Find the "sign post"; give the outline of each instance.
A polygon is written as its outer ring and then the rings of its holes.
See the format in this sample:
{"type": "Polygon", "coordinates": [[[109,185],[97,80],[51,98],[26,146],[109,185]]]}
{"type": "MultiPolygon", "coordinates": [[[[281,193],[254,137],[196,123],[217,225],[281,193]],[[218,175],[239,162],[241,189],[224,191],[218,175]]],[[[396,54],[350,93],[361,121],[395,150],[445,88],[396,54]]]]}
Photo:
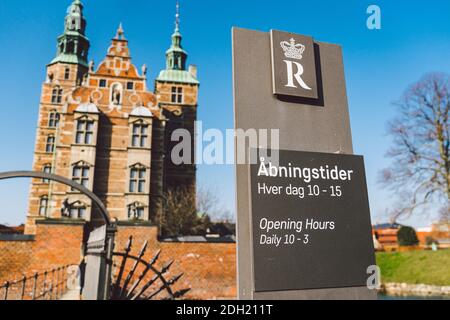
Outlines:
{"type": "MultiPolygon", "coordinates": [[[[336,45],[314,41],[311,37],[276,31],[268,33],[235,28],[233,32],[233,52],[235,129],[245,132],[251,129],[279,130],[279,160],[272,164],[269,159],[254,159],[253,164],[236,164],[238,233],[238,291],[240,299],[376,299],[376,291],[367,289],[367,269],[375,263],[363,159],[352,155],[353,151],[341,48],[336,45]]],[[[236,157],[242,150],[236,149],[236,157]]]]}

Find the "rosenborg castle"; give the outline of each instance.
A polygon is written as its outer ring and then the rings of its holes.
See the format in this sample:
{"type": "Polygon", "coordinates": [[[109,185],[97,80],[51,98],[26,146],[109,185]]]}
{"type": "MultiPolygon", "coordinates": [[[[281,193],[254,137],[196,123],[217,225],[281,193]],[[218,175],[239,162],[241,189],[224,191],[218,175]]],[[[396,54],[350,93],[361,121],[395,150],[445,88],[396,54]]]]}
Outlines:
{"type": "MultiPolygon", "coordinates": [[[[83,5],[79,0],[75,0],[68,9],[64,24],[64,33],[57,38],[57,56],[48,64],[46,78],[42,87],[33,166],[33,170],[59,175],[79,183],[94,192],[104,203],[110,215],[120,221],[133,220],[153,221],[163,211],[165,191],[183,188],[195,193],[196,177],[196,165],[173,166],[170,155],[174,144],[171,140],[172,132],[179,128],[188,129],[194,140],[194,123],[197,117],[198,85],[196,66],[187,66],[187,53],[183,50],[177,5],[176,23],[170,46],[166,53],[166,66],[155,80],[153,91],[147,87],[147,66],[137,67],[133,65],[129,46],[123,29],[120,25],[103,61],[97,66],[89,59],[90,42],[86,35],[86,20],[83,15],[83,5]]],[[[44,180],[34,179],[31,184],[26,234],[35,234],[37,219],[79,219],[90,220],[93,210],[91,201],[82,194],[64,185],[44,180]]]]}

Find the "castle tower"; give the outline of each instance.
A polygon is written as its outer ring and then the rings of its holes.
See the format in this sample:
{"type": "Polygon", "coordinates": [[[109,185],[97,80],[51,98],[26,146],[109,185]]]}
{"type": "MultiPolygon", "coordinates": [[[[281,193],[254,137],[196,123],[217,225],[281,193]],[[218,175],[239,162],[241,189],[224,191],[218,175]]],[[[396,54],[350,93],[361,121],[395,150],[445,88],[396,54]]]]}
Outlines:
{"type": "Polygon", "coordinates": [[[88,54],[90,46],[89,40],[85,36],[86,27],[87,23],[83,15],[83,4],[78,0],[74,0],[67,11],[67,15],[65,19],[64,29],[64,33],[58,37],[57,44],[57,54],[55,58],[48,66],[48,82],[58,81],[62,86],[72,86],[76,84],[80,84],[88,69],[88,54]]]}
{"type": "MultiPolygon", "coordinates": [[[[171,163],[170,155],[172,144],[168,142],[173,131],[179,128],[187,128],[192,134],[192,144],[194,140],[194,125],[197,115],[197,95],[199,84],[195,76],[195,67],[186,70],[187,53],[182,49],[178,10],[175,32],[172,38],[172,46],[167,52],[167,68],[161,72],[155,84],[158,96],[147,89],[147,67],[138,68],[133,64],[129,46],[122,25],[120,25],[104,59],[95,70],[93,62],[88,63],[89,42],[85,35],[86,21],[83,16],[83,6],[79,0],[74,0],[67,12],[64,33],[58,39],[57,57],[47,66],[47,78],[42,88],[33,166],[33,171],[43,171],[71,179],[92,191],[103,201],[110,216],[119,220],[137,222],[154,221],[163,212],[164,194],[169,188],[188,187],[195,193],[195,165],[176,166],[171,163]]],[[[52,219],[59,222],[78,223],[96,220],[100,216],[89,198],[67,186],[42,179],[33,179],[30,188],[29,206],[25,234],[36,233],[36,221],[52,219]]]]}
{"type": "Polygon", "coordinates": [[[193,190],[195,193],[196,177],[196,168],[195,164],[175,165],[170,157],[172,149],[177,142],[171,142],[171,137],[174,130],[181,128],[188,130],[191,134],[191,139],[192,152],[191,159],[194,161],[195,122],[197,118],[198,97],[199,83],[197,79],[197,70],[195,66],[190,66],[186,69],[186,64],[188,55],[182,46],[182,36],[180,30],[180,22],[179,5],[177,2],[176,11],[175,29],[171,39],[171,45],[166,54],[166,68],[161,71],[155,83],[155,94],[157,95],[160,106],[163,110],[164,115],[167,119],[165,134],[166,156],[164,162],[165,167],[164,174],[165,190],[171,189],[186,188],[193,190]]]}
{"type": "MultiPolygon", "coordinates": [[[[111,217],[122,221],[131,220],[150,221],[151,171],[153,120],[162,121],[163,117],[154,94],[147,90],[146,80],[147,66],[142,66],[141,75],[132,62],[130,50],[121,25],[112,41],[105,58],[95,71],[93,63],[87,63],[87,55],[89,43],[85,35],[86,22],[82,14],[83,5],[77,0],[69,8],[65,23],[65,33],[58,38],[58,54],[48,67],[48,77],[43,86],[33,168],[34,171],[43,171],[65,177],[81,184],[96,194],[104,203],[111,217]]],[[[49,219],[75,221],[96,220],[98,215],[90,200],[79,192],[61,184],[34,178],[31,184],[26,234],[34,234],[36,220],[49,219]]]]}
{"type": "MultiPolygon", "coordinates": [[[[42,88],[36,137],[33,171],[43,171],[47,173],[54,173],[57,164],[56,149],[57,142],[60,137],[60,127],[61,117],[67,97],[73,88],[82,81],[88,71],[88,65],[87,61],[90,44],[85,35],[86,27],[86,21],[83,15],[83,4],[78,0],[74,0],[67,10],[63,34],[58,37],[57,52],[56,56],[47,67],[47,76],[42,88]]],[[[52,182],[34,179],[30,191],[28,215],[26,226],[26,233],[35,233],[34,221],[47,216],[50,207],[52,182]]]]}

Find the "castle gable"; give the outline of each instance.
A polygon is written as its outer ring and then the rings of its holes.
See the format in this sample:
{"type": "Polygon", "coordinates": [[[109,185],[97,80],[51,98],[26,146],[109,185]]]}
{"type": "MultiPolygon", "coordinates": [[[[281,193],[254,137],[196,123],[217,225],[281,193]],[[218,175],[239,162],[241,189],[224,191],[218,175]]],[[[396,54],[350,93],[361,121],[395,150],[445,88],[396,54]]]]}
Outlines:
{"type": "Polygon", "coordinates": [[[128,46],[128,42],[125,38],[123,29],[121,24],[116,36],[113,40],[112,38],[112,43],[108,50],[107,55],[105,59],[100,65],[98,69],[94,75],[98,76],[119,77],[137,80],[145,80],[145,75],[144,77],[140,76],[136,67],[132,63],[131,59],[130,50],[128,46]]]}

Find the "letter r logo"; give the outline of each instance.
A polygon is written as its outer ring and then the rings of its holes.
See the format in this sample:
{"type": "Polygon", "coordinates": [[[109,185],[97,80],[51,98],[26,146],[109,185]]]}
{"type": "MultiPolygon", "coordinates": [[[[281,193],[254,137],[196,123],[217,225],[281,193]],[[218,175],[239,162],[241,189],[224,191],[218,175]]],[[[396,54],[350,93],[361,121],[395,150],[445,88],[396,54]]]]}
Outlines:
{"type": "Polygon", "coordinates": [[[303,89],[308,90],[312,90],[304,81],[301,76],[302,76],[304,72],[304,68],[303,67],[300,63],[292,61],[286,60],[282,60],[286,63],[287,71],[287,83],[284,87],[297,88],[297,87],[294,83],[294,78],[296,81],[303,89]],[[296,71],[294,71],[294,64],[296,67],[296,71]]]}
{"type": "Polygon", "coordinates": [[[319,92],[321,83],[318,80],[320,62],[316,64],[316,58],[319,57],[319,45],[315,43],[312,37],[283,32],[272,30],[271,33],[272,83],[273,93],[276,97],[281,99],[289,97],[296,98],[319,99],[319,92]]]}

